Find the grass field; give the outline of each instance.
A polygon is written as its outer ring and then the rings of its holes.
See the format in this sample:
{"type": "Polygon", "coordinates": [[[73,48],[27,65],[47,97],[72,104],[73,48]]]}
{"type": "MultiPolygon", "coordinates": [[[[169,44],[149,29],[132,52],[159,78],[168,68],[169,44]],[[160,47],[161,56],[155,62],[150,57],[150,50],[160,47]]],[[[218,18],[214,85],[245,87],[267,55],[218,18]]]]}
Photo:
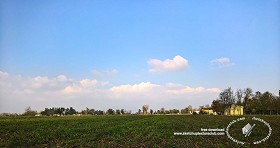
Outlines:
{"type": "MultiPolygon", "coordinates": [[[[197,115],[159,115],[149,116],[131,115],[129,116],[99,116],[53,117],[4,117],[0,118],[0,147],[13,147],[17,146],[38,147],[237,147],[242,146],[230,140],[226,135],[214,136],[196,136],[174,135],[174,132],[199,132],[203,128],[226,128],[231,121],[241,117],[237,116],[219,116],[197,115]]],[[[280,116],[255,116],[261,118],[268,122],[272,129],[272,134],[268,140],[254,147],[280,147],[280,116]]],[[[260,139],[264,138],[262,133],[267,133],[268,129],[260,127],[260,130],[253,130],[251,136],[260,139]]],[[[240,122],[232,125],[232,128],[240,126],[241,127],[248,122],[244,120],[244,123],[240,122]]],[[[239,128],[231,134],[239,138],[238,135],[243,134],[239,128]]],[[[242,145],[248,147],[254,146],[249,144],[242,145]]],[[[244,116],[250,118],[254,116],[244,116]]]]}

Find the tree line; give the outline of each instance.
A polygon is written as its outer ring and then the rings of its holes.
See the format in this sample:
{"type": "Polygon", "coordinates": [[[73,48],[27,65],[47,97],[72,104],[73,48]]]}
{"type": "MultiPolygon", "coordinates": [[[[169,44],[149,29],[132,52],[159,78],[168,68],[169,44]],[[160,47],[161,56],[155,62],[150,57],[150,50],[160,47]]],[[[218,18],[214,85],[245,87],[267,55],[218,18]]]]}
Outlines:
{"type": "Polygon", "coordinates": [[[185,108],[180,110],[178,109],[171,109],[167,110],[164,108],[158,109],[160,110],[155,111],[152,109],[149,110],[149,104],[148,106],[147,104],[142,107],[142,111],[140,108],[137,113],[132,113],[132,111],[131,110],[119,109],[115,109],[117,110],[111,109],[111,108],[105,111],[86,108],[85,110],[80,111],[80,112],[75,109],[72,107],[67,108],[61,107],[59,107],[45,108],[43,111],[39,112],[35,110],[32,110],[31,107],[27,107],[25,110],[25,112],[21,114],[11,113],[4,113],[0,114],[0,116],[20,116],[18,115],[25,116],[51,116],[58,116],[77,115],[128,115],[135,114],[139,115],[156,114],[189,114],[192,112],[192,108],[189,104],[189,106],[185,108]]]}
{"type": "Polygon", "coordinates": [[[244,107],[244,114],[279,114],[280,112],[280,97],[276,96],[271,93],[267,91],[263,93],[259,91],[258,91],[254,93],[253,92],[252,88],[238,89],[234,92],[231,88],[232,87],[228,87],[228,88],[223,90],[219,95],[219,98],[213,101],[211,106],[213,110],[219,114],[223,114],[225,109],[229,107],[234,104],[235,105],[240,105],[244,107]]]}
{"type": "MultiPolygon", "coordinates": [[[[267,91],[263,93],[257,91],[254,94],[252,88],[238,89],[234,92],[231,87],[226,88],[219,94],[219,98],[214,100],[211,105],[200,106],[200,109],[193,109],[191,105],[190,105],[185,108],[180,110],[178,109],[171,109],[167,110],[163,108],[156,110],[150,109],[148,104],[142,105],[142,110],[140,109],[134,114],[142,115],[151,114],[196,114],[195,110],[200,110],[200,113],[204,113],[202,111],[203,108],[210,108],[218,114],[224,114],[225,109],[230,107],[232,105],[240,105],[244,107],[244,114],[280,114],[280,97],[276,96],[271,93],[267,91]]],[[[62,107],[58,107],[46,108],[40,112],[33,110],[28,106],[22,116],[35,116],[39,115],[48,116],[55,116],[78,115],[128,115],[132,114],[131,110],[119,109],[115,110],[111,108],[105,111],[86,108],[86,109],[79,112],[72,107],[66,108],[62,107]]],[[[21,115],[14,113],[2,113],[0,116],[16,116],[21,115]]]]}

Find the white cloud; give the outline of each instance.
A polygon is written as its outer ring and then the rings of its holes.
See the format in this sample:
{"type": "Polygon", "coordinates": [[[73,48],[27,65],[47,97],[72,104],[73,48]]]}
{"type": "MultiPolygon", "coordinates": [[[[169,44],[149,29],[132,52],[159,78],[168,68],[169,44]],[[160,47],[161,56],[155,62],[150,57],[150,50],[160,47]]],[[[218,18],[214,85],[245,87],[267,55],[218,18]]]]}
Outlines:
{"type": "Polygon", "coordinates": [[[32,78],[12,75],[5,73],[5,78],[0,78],[0,112],[23,112],[26,107],[30,106],[34,109],[41,110],[47,107],[54,107],[61,106],[68,107],[72,106],[77,109],[80,110],[87,107],[98,109],[119,108],[131,109],[135,111],[144,104],[149,104],[152,109],[158,109],[162,107],[169,108],[183,108],[189,105],[197,106],[209,103],[218,96],[220,90],[217,88],[191,87],[176,83],[156,84],[149,82],[142,82],[134,84],[118,85],[113,86],[109,85],[109,82],[90,79],[73,80],[64,75],[60,75],[56,77],[37,76],[32,78]]]}
{"type": "Polygon", "coordinates": [[[9,76],[8,75],[8,73],[0,71],[0,78],[5,77],[9,76]]]}
{"type": "Polygon", "coordinates": [[[69,81],[68,80],[68,78],[64,75],[60,75],[56,77],[57,80],[61,82],[69,81]]]}
{"type": "Polygon", "coordinates": [[[213,92],[220,92],[222,91],[218,88],[209,88],[207,89],[206,90],[206,91],[213,92]]]}
{"type": "Polygon", "coordinates": [[[150,82],[140,82],[142,83],[131,85],[129,84],[125,85],[115,86],[110,89],[113,93],[141,93],[149,92],[150,91],[157,87],[161,86],[159,85],[153,84],[150,82]]]}
{"type": "Polygon", "coordinates": [[[231,62],[229,58],[227,57],[220,57],[222,58],[218,58],[210,61],[212,63],[216,65],[220,68],[223,68],[233,66],[236,64],[232,62],[231,62]]]}
{"type": "Polygon", "coordinates": [[[163,61],[156,59],[150,59],[148,62],[148,63],[151,67],[152,68],[148,71],[151,73],[158,73],[168,71],[180,71],[184,70],[189,66],[188,61],[188,60],[184,58],[179,55],[176,55],[172,60],[168,59],[167,59],[163,61]]]}
{"type": "Polygon", "coordinates": [[[38,77],[33,78],[32,81],[32,86],[31,87],[37,88],[41,87],[47,83],[49,82],[49,81],[48,77],[36,76],[38,77]]]}
{"type": "Polygon", "coordinates": [[[153,84],[150,82],[140,82],[142,83],[130,85],[132,84],[116,86],[113,87],[109,90],[113,93],[111,94],[118,97],[118,98],[125,97],[123,98],[129,97],[136,98],[140,96],[150,96],[156,97],[153,99],[157,99],[170,98],[170,99],[176,97],[173,95],[180,96],[188,95],[201,94],[217,94],[221,91],[220,90],[219,88],[211,88],[197,87],[193,87],[185,86],[181,84],[171,83],[167,83],[164,85],[153,84]]]}
{"type": "Polygon", "coordinates": [[[170,108],[183,108],[187,106],[187,105],[191,105],[195,107],[202,105],[209,104],[219,95],[220,89],[218,88],[191,87],[180,84],[174,83],[167,83],[163,85],[155,84],[148,82],[142,82],[137,84],[129,84],[125,85],[115,86],[111,88],[109,93],[111,97],[116,98],[119,102],[123,102],[126,104],[139,104],[144,105],[142,104],[148,103],[154,110],[155,108],[160,109],[161,107],[170,108]]]}
{"type": "Polygon", "coordinates": [[[69,85],[63,89],[63,92],[67,94],[76,93],[88,93],[92,92],[98,88],[96,87],[108,85],[109,83],[110,82],[105,82],[96,80],[94,79],[95,80],[88,79],[84,79],[82,80],[78,81],[80,82],[75,82],[70,85],[69,85]]]}
{"type": "Polygon", "coordinates": [[[118,74],[118,71],[115,69],[110,70],[106,70],[102,71],[102,70],[93,69],[92,72],[95,77],[110,77],[114,76],[118,74]]]}
{"type": "Polygon", "coordinates": [[[77,92],[81,92],[82,91],[81,87],[73,86],[69,86],[65,87],[63,91],[64,93],[69,94],[77,92]]]}
{"type": "Polygon", "coordinates": [[[173,85],[171,88],[170,85],[171,84],[167,85],[168,89],[167,87],[167,92],[173,94],[177,95],[191,93],[201,93],[212,92],[217,93],[221,91],[217,88],[212,88],[204,89],[206,88],[199,86],[201,87],[194,87],[194,88],[187,86],[180,85],[174,84],[173,85]]]}
{"type": "Polygon", "coordinates": [[[230,59],[226,57],[221,57],[223,58],[219,58],[211,61],[213,63],[217,62],[220,63],[226,63],[230,62],[230,59]]]}
{"type": "Polygon", "coordinates": [[[98,82],[97,81],[97,80],[84,79],[80,81],[81,86],[85,88],[88,87],[92,87],[96,86],[98,82]]]}

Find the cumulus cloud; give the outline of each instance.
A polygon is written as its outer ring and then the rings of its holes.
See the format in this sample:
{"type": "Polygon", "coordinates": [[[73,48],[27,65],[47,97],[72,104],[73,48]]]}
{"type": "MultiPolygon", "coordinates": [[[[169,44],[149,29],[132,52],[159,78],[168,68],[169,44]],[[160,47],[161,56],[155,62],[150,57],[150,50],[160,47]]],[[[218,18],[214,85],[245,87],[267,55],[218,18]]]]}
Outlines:
{"type": "MultiPolygon", "coordinates": [[[[208,93],[219,93],[221,89],[217,88],[206,88],[199,86],[201,87],[193,87],[185,86],[181,84],[171,83],[167,83],[164,85],[152,84],[154,83],[148,82],[140,82],[142,83],[131,85],[129,84],[125,85],[115,86],[110,89],[111,92],[119,97],[126,97],[127,94],[132,94],[137,95],[137,93],[142,94],[144,93],[149,95],[150,96],[154,96],[158,94],[164,95],[167,96],[171,94],[172,95],[184,95],[189,94],[208,93]]],[[[172,98],[172,97],[173,96],[169,97],[172,98]]]]}
{"type": "Polygon", "coordinates": [[[189,65],[188,60],[184,58],[179,55],[178,55],[171,59],[167,59],[163,61],[156,59],[150,59],[148,62],[148,63],[151,67],[152,68],[148,71],[151,73],[158,73],[168,71],[181,71],[186,69],[189,65]]]}
{"type": "Polygon", "coordinates": [[[155,88],[160,86],[161,85],[153,84],[150,82],[140,82],[142,83],[131,85],[129,84],[125,85],[115,86],[110,89],[112,92],[117,93],[143,93],[151,91],[155,88]]]}
{"type": "Polygon", "coordinates": [[[235,65],[235,63],[231,62],[229,58],[227,57],[220,57],[222,58],[218,58],[210,61],[211,63],[219,67],[220,68],[230,67],[235,65]]]}
{"type": "Polygon", "coordinates": [[[190,104],[190,105],[197,106],[212,102],[213,98],[217,97],[220,91],[219,88],[192,87],[176,83],[156,84],[149,82],[141,82],[132,84],[118,85],[113,86],[106,81],[101,81],[94,79],[88,79],[74,80],[64,75],[59,75],[55,77],[40,76],[32,77],[23,77],[19,75],[12,75],[5,72],[0,72],[0,112],[23,112],[26,107],[30,106],[34,109],[41,110],[47,107],[65,106],[66,107],[72,106],[79,110],[88,107],[97,109],[122,108],[136,110],[144,104],[148,103],[153,109],[158,109],[162,107],[169,108],[183,108],[190,104]]]}
{"type": "Polygon", "coordinates": [[[38,76],[34,78],[31,80],[31,87],[38,88],[43,86],[49,82],[49,81],[48,77],[47,77],[38,76]]]}
{"type": "Polygon", "coordinates": [[[219,93],[220,91],[220,89],[216,88],[207,88],[207,89],[203,87],[199,86],[201,87],[192,87],[186,86],[179,84],[169,83],[165,86],[167,86],[167,92],[173,94],[177,95],[191,93],[201,93],[210,92],[219,93]]]}
{"type": "Polygon", "coordinates": [[[104,86],[109,84],[109,82],[98,81],[94,79],[93,80],[89,79],[82,79],[84,80],[79,80],[81,81],[71,83],[71,85],[66,86],[63,90],[63,92],[67,94],[76,93],[87,93],[92,92],[100,86],[104,86]]]}
{"type": "Polygon", "coordinates": [[[146,103],[150,104],[154,108],[159,108],[163,107],[168,108],[182,108],[188,105],[197,106],[204,105],[208,103],[209,105],[218,95],[221,89],[217,88],[191,87],[180,84],[174,83],[167,83],[162,85],[156,84],[149,82],[142,82],[140,83],[115,86],[111,88],[109,94],[114,98],[118,98],[118,101],[122,102],[122,100],[126,104],[141,104],[141,105],[146,103]]]}
{"type": "Polygon", "coordinates": [[[45,107],[66,106],[64,107],[71,106],[83,106],[83,107],[87,106],[88,100],[82,100],[86,98],[97,99],[101,99],[103,94],[107,94],[103,90],[109,83],[105,81],[98,81],[94,79],[84,79],[76,81],[73,80],[64,75],[59,75],[55,77],[40,76],[32,77],[23,77],[19,75],[12,75],[5,72],[1,72],[0,83],[0,112],[23,112],[27,106],[31,106],[32,108],[41,110],[45,107]]]}

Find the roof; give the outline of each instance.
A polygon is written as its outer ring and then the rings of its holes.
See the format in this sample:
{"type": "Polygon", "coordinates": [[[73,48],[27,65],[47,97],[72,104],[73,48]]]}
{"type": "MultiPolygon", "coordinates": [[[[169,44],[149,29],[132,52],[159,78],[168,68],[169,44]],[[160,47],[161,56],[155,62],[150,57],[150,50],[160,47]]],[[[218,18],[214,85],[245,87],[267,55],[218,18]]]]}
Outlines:
{"type": "Polygon", "coordinates": [[[214,108],[201,108],[204,110],[212,110],[214,108]]]}

